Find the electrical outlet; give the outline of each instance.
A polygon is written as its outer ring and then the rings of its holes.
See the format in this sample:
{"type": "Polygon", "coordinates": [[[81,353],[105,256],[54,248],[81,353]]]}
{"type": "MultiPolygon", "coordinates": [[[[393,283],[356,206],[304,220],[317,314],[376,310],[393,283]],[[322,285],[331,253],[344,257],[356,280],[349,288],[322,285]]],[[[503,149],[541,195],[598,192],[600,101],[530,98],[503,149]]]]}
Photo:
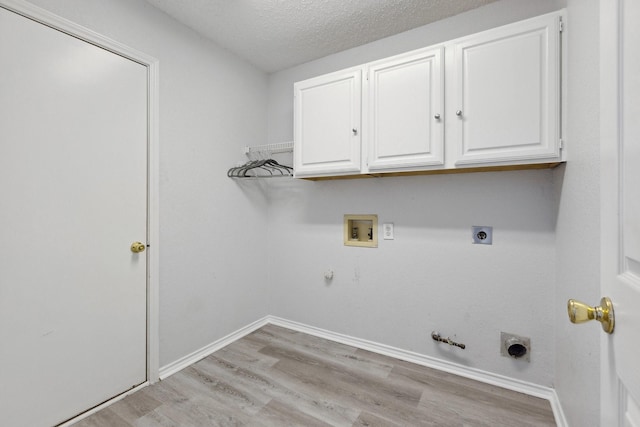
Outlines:
{"type": "Polygon", "coordinates": [[[492,245],[492,226],[472,226],[472,244],[481,244],[492,245]]]}
{"type": "Polygon", "coordinates": [[[392,223],[384,223],[383,226],[383,239],[386,240],[393,240],[394,238],[394,224],[392,223]]]}

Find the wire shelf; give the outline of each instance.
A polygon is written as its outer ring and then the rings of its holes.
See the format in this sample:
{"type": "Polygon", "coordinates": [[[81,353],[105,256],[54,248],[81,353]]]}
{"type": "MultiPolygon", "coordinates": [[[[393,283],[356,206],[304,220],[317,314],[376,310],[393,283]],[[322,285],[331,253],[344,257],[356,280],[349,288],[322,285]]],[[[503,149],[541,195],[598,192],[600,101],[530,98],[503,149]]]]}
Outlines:
{"type": "Polygon", "coordinates": [[[279,143],[268,144],[253,146],[245,146],[243,151],[248,157],[252,154],[265,154],[269,155],[272,154],[292,152],[293,150],[293,142],[281,142],[279,143]]]}

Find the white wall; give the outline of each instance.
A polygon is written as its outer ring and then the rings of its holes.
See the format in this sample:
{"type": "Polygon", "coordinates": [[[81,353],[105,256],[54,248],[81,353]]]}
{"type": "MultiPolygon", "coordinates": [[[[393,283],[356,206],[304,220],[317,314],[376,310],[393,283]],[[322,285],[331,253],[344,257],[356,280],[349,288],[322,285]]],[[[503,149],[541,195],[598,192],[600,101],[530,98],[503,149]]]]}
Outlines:
{"type": "MultiPolygon", "coordinates": [[[[555,237],[557,202],[554,191],[554,173],[550,171],[517,171],[512,172],[315,182],[289,181],[269,184],[269,239],[274,248],[270,257],[273,314],[342,333],[379,342],[499,374],[547,386],[553,386],[555,355],[555,237]],[[381,241],[378,249],[344,247],[342,240],[343,215],[350,213],[378,214],[380,223],[395,222],[396,240],[381,241]],[[532,337],[531,363],[500,357],[499,340],[501,330],[532,337]],[[490,225],[494,227],[494,244],[490,246],[471,245],[471,225],[490,225]],[[465,351],[432,342],[430,334],[433,329],[468,345],[465,351]],[[332,267],[336,278],[328,285],[324,280],[323,271],[332,267]]],[[[565,3],[558,1],[539,1],[509,0],[497,2],[455,17],[273,74],[269,79],[269,142],[292,140],[292,85],[296,81],[560,9],[565,3]]]]}
{"type": "Polygon", "coordinates": [[[269,239],[275,249],[270,259],[274,315],[463,364],[472,367],[548,386],[553,382],[553,314],[555,252],[554,245],[555,209],[552,190],[552,174],[548,171],[515,172],[320,182],[285,182],[273,184],[270,189],[269,239]],[[345,247],[342,240],[342,220],[345,213],[378,213],[380,222],[394,222],[396,239],[392,241],[381,240],[377,249],[345,247]],[[532,337],[533,351],[531,364],[499,357],[500,330],[532,337]],[[494,246],[471,245],[471,225],[493,225],[494,246]],[[434,343],[429,336],[435,330],[466,344],[466,351],[434,343]],[[336,273],[332,283],[325,283],[323,273],[329,267],[336,273]]]}
{"type": "Polygon", "coordinates": [[[266,200],[262,191],[240,185],[226,177],[226,170],[243,159],[241,146],[263,143],[266,135],[267,78],[265,74],[202,38],[141,0],[33,0],[32,3],[158,59],[160,65],[160,366],[166,365],[267,314],[262,285],[266,262],[260,242],[266,235],[266,200]]]}
{"type": "Polygon", "coordinates": [[[595,303],[599,299],[597,234],[584,231],[598,228],[597,133],[597,0],[569,0],[569,60],[568,115],[570,162],[556,171],[533,171],[322,182],[290,181],[238,183],[227,178],[224,171],[241,159],[240,147],[247,144],[292,140],[292,83],[296,81],[562,8],[564,0],[503,0],[449,19],[271,75],[268,80],[264,74],[208,42],[140,0],[30,0],[37,5],[160,59],[161,260],[160,307],[161,365],[165,365],[268,313],[548,386],[556,386],[571,425],[595,425],[598,418],[598,393],[590,393],[598,376],[598,328],[573,326],[568,323],[563,302],[572,297],[595,303]],[[342,245],[342,215],[346,213],[377,213],[381,222],[390,221],[396,224],[396,241],[381,241],[379,249],[347,248],[342,245]],[[533,353],[530,365],[498,356],[498,339],[501,329],[532,337],[533,353]],[[470,225],[494,225],[495,243],[491,247],[470,245],[470,225]],[[433,343],[428,336],[434,328],[466,344],[464,352],[433,343]],[[325,283],[323,273],[329,266],[335,270],[334,282],[325,283]],[[265,251],[264,238],[272,245],[265,251]]]}
{"type": "Polygon", "coordinates": [[[557,230],[557,249],[558,259],[555,314],[556,318],[556,373],[555,386],[570,424],[574,426],[597,426],[599,422],[599,399],[600,339],[603,332],[598,324],[574,325],[567,320],[566,302],[570,297],[592,304],[597,304],[600,299],[600,231],[599,124],[599,2],[595,0],[568,0],[569,23],[568,76],[567,92],[569,108],[566,116],[570,159],[565,168],[556,170],[554,177],[560,202],[559,206],[557,230]]]}

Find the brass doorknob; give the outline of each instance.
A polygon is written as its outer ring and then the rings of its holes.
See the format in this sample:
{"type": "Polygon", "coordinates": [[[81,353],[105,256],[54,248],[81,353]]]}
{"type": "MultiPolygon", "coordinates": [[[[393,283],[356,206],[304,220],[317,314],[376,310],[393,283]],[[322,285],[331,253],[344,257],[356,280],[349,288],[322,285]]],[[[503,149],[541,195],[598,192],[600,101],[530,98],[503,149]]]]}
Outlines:
{"type": "Polygon", "coordinates": [[[569,318],[572,323],[583,323],[594,319],[600,322],[604,331],[609,334],[613,333],[615,324],[614,319],[614,311],[612,301],[607,297],[603,297],[600,302],[601,306],[592,307],[576,300],[570,299],[567,306],[569,318]]]}
{"type": "Polygon", "coordinates": [[[141,242],[136,242],[132,243],[130,248],[133,253],[139,253],[144,252],[146,245],[141,242]]]}

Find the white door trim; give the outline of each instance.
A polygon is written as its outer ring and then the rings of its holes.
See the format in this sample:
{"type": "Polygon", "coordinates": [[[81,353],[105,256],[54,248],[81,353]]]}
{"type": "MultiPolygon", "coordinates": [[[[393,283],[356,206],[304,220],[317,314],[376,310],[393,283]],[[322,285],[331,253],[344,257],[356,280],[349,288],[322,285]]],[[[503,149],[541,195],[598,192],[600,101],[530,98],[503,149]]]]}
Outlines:
{"type": "MultiPolygon", "coordinates": [[[[619,1],[600,0],[600,114],[601,174],[600,178],[601,190],[617,187],[618,160],[617,156],[611,158],[611,146],[617,146],[619,141],[619,45],[618,17],[619,11],[619,1]]],[[[613,355],[609,354],[610,337],[600,333],[600,425],[618,425],[619,417],[617,404],[620,400],[619,391],[619,385],[615,378],[615,373],[613,355]]],[[[618,193],[601,191],[601,210],[606,206],[610,206],[617,210],[618,193]]],[[[617,235],[617,224],[612,225],[602,221],[600,232],[602,236],[617,235]]],[[[603,269],[601,273],[601,295],[610,295],[607,287],[609,271],[603,269]]],[[[601,261],[603,257],[603,251],[611,246],[602,241],[601,248],[601,261]]]]}
{"type": "Polygon", "coordinates": [[[159,91],[159,60],[101,35],[95,32],[27,2],[23,0],[0,0],[0,6],[28,18],[114,53],[147,67],[148,79],[148,139],[147,143],[148,173],[147,180],[148,184],[147,197],[147,243],[149,247],[146,252],[147,260],[147,382],[152,383],[159,381],[159,330],[158,326],[159,310],[159,236],[158,193],[159,175],[158,171],[159,163],[158,147],[159,111],[158,97],[159,91]]]}

